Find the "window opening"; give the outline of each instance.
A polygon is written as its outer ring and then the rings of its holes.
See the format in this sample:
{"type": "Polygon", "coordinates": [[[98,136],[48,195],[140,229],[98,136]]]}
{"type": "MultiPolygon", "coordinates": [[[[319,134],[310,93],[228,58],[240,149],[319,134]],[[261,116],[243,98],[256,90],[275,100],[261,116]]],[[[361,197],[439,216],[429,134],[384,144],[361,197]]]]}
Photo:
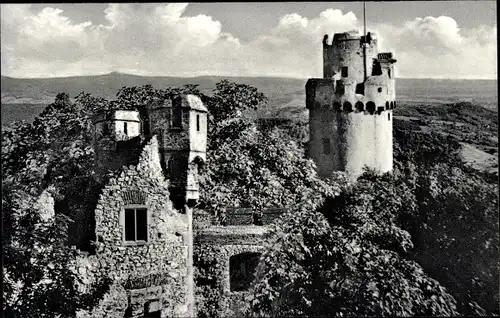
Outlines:
{"type": "Polygon", "coordinates": [[[103,134],[105,135],[109,134],[109,129],[110,131],[109,125],[108,123],[104,123],[103,130],[103,134]]]}
{"type": "Polygon", "coordinates": [[[125,208],[125,242],[147,242],[147,208],[125,208]]]}
{"type": "Polygon", "coordinates": [[[342,67],[341,72],[341,76],[344,77],[348,77],[348,67],[342,67]]]}
{"type": "Polygon", "coordinates": [[[253,280],[254,280],[254,275],[260,259],[260,253],[243,253],[230,257],[230,291],[244,291],[249,289],[253,280]]]}
{"type": "Polygon", "coordinates": [[[200,130],[200,116],[198,115],[196,115],[196,128],[199,133],[200,130]]]}
{"type": "Polygon", "coordinates": [[[326,155],[330,154],[331,149],[330,144],[330,139],[328,138],[324,138],[322,139],[324,154],[326,155]]]}
{"type": "Polygon", "coordinates": [[[124,122],[124,134],[127,135],[128,135],[128,127],[127,122],[124,122]]]}
{"type": "Polygon", "coordinates": [[[178,98],[173,100],[173,104],[172,113],[173,111],[172,118],[172,128],[181,128],[182,126],[182,115],[181,100],[178,98]]]}

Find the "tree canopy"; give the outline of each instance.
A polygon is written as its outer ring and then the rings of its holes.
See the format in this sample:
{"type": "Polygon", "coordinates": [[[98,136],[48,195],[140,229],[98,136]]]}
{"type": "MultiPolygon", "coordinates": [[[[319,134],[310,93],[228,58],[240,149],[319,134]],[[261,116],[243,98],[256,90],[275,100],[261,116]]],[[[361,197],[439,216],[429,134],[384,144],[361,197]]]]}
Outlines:
{"type": "Polygon", "coordinates": [[[245,207],[260,211],[270,207],[286,207],[288,212],[272,226],[277,239],[271,242],[262,257],[246,311],[250,315],[411,315],[498,314],[498,270],[497,185],[465,166],[458,157],[459,142],[452,138],[395,128],[395,168],[392,173],[380,176],[368,171],[353,184],[340,171],[331,181],[318,178],[313,160],[307,159],[304,148],[304,127],[302,123],[264,124],[244,116],[247,111],[265,106],[267,97],[249,85],[220,81],[211,94],[202,94],[196,85],[173,88],[157,89],[149,85],[122,88],[113,101],[81,93],[72,102],[67,94],[61,93],[33,123],[17,123],[2,133],[3,192],[2,211],[4,222],[4,310],[14,317],[38,317],[69,316],[78,309],[91,307],[106,289],[95,285],[94,295],[80,292],[73,286],[79,278],[73,267],[77,252],[67,246],[67,228],[72,216],[55,213],[53,217],[45,218],[47,204],[38,203],[41,195],[47,190],[56,201],[65,200],[71,209],[93,209],[94,202],[84,200],[100,189],[94,178],[92,138],[93,132],[92,117],[99,111],[121,108],[141,110],[149,103],[183,93],[200,95],[210,114],[207,164],[201,180],[199,207],[215,217],[215,223],[224,224],[224,213],[227,207],[245,207]]]}

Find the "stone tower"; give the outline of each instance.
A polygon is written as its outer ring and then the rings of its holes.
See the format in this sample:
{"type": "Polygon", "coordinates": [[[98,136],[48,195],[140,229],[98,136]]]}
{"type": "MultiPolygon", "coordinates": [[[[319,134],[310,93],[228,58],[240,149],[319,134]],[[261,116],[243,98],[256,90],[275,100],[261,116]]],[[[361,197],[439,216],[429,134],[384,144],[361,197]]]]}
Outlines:
{"type": "Polygon", "coordinates": [[[157,135],[159,139],[161,160],[166,176],[170,181],[172,194],[176,197],[172,199],[183,204],[191,200],[197,201],[199,197],[198,188],[198,180],[199,170],[203,168],[206,158],[207,136],[207,109],[197,95],[180,95],[155,104],[149,105],[148,111],[150,135],[157,135]]]}
{"type": "Polygon", "coordinates": [[[335,34],[332,43],[328,44],[328,34],[323,38],[323,79],[309,79],[306,85],[306,106],[309,110],[310,139],[308,153],[317,165],[320,177],[329,178],[334,171],[346,171],[354,180],[362,173],[365,165],[381,173],[391,171],[393,166],[392,145],[392,110],[395,105],[394,60],[391,53],[378,53],[376,36],[372,33],[362,36],[354,32],[335,34]]]}
{"type": "Polygon", "coordinates": [[[101,113],[94,117],[95,132],[94,139],[95,159],[97,176],[100,176],[108,171],[113,171],[131,163],[139,150],[138,146],[142,142],[141,120],[139,112],[131,110],[114,110],[101,113]]]}
{"type": "Polygon", "coordinates": [[[159,139],[159,149],[161,164],[164,172],[170,183],[170,197],[175,207],[186,214],[188,222],[188,231],[184,236],[184,240],[188,246],[187,288],[189,297],[188,304],[188,312],[190,316],[194,316],[195,309],[194,288],[193,241],[193,230],[192,226],[193,214],[193,208],[199,198],[199,187],[198,178],[206,161],[207,135],[208,131],[207,120],[208,111],[198,96],[190,95],[180,95],[161,102],[148,105],[147,113],[148,119],[148,134],[157,135],[159,139]]]}

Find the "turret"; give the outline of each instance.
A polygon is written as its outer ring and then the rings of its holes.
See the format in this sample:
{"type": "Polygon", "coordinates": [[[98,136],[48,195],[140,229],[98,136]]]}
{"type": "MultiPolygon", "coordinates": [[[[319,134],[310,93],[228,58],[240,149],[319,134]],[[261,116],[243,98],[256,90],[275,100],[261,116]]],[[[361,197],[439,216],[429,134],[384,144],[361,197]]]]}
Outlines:
{"type": "Polygon", "coordinates": [[[118,169],[124,165],[130,164],[139,150],[139,146],[141,142],[141,120],[138,111],[130,110],[113,110],[101,113],[95,116],[93,120],[95,129],[94,142],[96,168],[98,176],[104,173],[118,169]]]}
{"type": "Polygon", "coordinates": [[[206,160],[207,134],[207,109],[197,95],[182,95],[148,106],[150,133],[159,136],[161,160],[164,171],[171,184],[171,191],[176,201],[187,202],[191,200],[195,201],[199,198],[198,181],[198,176],[206,160]]]}
{"type": "Polygon", "coordinates": [[[332,43],[328,45],[328,34],[323,37],[323,57],[324,65],[323,78],[327,79],[333,77],[336,73],[340,73],[342,78],[351,77],[358,83],[362,83],[365,78],[364,66],[365,64],[364,59],[371,62],[366,64],[367,70],[367,74],[371,74],[372,65],[371,64],[372,59],[377,57],[377,41],[376,36],[372,33],[368,33],[366,37],[359,35],[357,31],[342,33],[338,33],[334,35],[332,43]]]}

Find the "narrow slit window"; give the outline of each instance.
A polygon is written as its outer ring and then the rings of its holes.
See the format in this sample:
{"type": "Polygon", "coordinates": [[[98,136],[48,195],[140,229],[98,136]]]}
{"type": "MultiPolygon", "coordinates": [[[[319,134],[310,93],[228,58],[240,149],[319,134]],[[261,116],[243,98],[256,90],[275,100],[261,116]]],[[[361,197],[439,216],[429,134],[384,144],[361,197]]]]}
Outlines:
{"type": "Polygon", "coordinates": [[[200,116],[198,115],[196,115],[196,128],[199,133],[200,130],[200,116]]]}
{"type": "Polygon", "coordinates": [[[124,234],[126,242],[147,242],[147,209],[143,208],[126,208],[125,211],[125,219],[124,234]]]}
{"type": "Polygon", "coordinates": [[[124,122],[124,134],[127,135],[128,135],[128,126],[127,122],[124,122]]]}
{"type": "Polygon", "coordinates": [[[330,154],[331,151],[330,140],[329,138],[324,138],[322,139],[323,145],[324,154],[326,155],[330,154]]]}
{"type": "Polygon", "coordinates": [[[342,67],[341,72],[341,76],[344,77],[348,77],[348,67],[342,67]]]}
{"type": "Polygon", "coordinates": [[[103,134],[105,135],[109,134],[109,129],[110,131],[109,126],[109,124],[108,123],[104,123],[103,128],[103,134]]]}
{"type": "Polygon", "coordinates": [[[182,114],[181,101],[178,97],[176,100],[175,98],[173,102],[172,113],[172,128],[181,128],[182,126],[182,114]]]}

